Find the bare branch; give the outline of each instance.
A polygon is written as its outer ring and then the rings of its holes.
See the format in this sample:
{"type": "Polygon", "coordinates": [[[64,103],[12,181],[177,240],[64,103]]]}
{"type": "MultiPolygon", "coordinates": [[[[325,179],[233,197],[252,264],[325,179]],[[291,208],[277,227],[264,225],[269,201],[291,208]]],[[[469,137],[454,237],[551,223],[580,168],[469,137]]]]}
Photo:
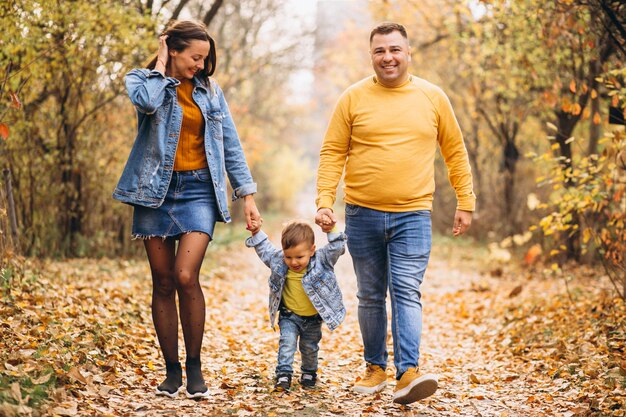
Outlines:
{"type": "Polygon", "coordinates": [[[203,21],[207,27],[208,27],[216,15],[223,3],[223,0],[215,0],[208,12],[204,15],[203,21]]]}
{"type": "Polygon", "coordinates": [[[188,0],[180,0],[180,1],[171,16],[170,20],[174,20],[178,19],[179,16],[183,9],[187,4],[190,1],[188,0]]]}

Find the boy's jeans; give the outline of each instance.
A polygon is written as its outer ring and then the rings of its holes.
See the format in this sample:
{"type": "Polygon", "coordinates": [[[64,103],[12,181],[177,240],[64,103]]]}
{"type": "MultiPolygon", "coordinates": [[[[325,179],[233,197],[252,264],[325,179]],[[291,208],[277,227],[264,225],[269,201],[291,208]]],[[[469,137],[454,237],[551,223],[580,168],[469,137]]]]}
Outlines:
{"type": "Polygon", "coordinates": [[[431,213],[427,210],[407,212],[383,212],[346,203],[346,233],[348,237],[348,247],[357,277],[358,316],[364,347],[364,358],[366,362],[386,368],[388,352],[386,347],[387,329],[386,294],[388,288],[391,301],[393,348],[397,379],[410,367],[418,367],[419,351],[422,327],[422,309],[420,288],[430,255],[432,241],[431,236],[431,213]]]}
{"type": "Polygon", "coordinates": [[[294,355],[299,341],[299,347],[302,362],[301,369],[302,373],[316,373],[318,366],[318,355],[319,345],[322,335],[321,327],[322,323],[322,319],[318,315],[310,317],[303,317],[281,308],[279,318],[280,337],[278,355],[278,364],[276,370],[276,374],[293,374],[293,367],[294,355]]]}

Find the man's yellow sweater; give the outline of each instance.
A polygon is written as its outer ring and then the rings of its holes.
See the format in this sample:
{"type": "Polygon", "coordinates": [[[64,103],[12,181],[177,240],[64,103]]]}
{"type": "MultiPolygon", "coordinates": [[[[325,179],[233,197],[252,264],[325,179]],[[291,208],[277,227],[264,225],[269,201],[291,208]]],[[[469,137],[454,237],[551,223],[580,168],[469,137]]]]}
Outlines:
{"type": "Polygon", "coordinates": [[[459,210],[474,211],[476,198],[473,192],[472,178],[467,153],[460,129],[447,96],[440,88],[416,76],[409,76],[407,82],[396,88],[385,87],[376,82],[376,77],[369,77],[348,88],[339,99],[327,130],[321,150],[317,184],[318,188],[317,208],[332,208],[336,198],[336,190],[345,166],[345,202],[381,211],[402,212],[425,209],[431,210],[435,188],[434,173],[434,160],[438,144],[448,170],[449,181],[455,190],[459,210]]]}

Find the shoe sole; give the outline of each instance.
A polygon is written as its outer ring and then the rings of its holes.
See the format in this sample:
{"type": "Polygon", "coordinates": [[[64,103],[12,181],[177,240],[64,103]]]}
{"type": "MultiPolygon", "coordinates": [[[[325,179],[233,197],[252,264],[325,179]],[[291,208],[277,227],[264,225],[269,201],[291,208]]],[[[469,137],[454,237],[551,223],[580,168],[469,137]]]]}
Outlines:
{"type": "Polygon", "coordinates": [[[394,395],[393,402],[400,404],[410,404],[428,397],[434,394],[438,387],[438,378],[436,375],[428,374],[416,379],[404,388],[398,391],[394,395]]]}
{"type": "Polygon", "coordinates": [[[166,396],[170,398],[176,398],[184,389],[185,388],[181,385],[175,393],[169,393],[171,392],[161,390],[157,387],[155,391],[155,394],[158,396],[166,396]]]}
{"type": "Polygon", "coordinates": [[[206,398],[210,397],[210,394],[208,388],[207,390],[203,392],[199,392],[195,393],[192,394],[185,390],[186,397],[189,399],[199,399],[206,398]]]}
{"type": "Polygon", "coordinates": [[[382,383],[372,387],[368,387],[359,385],[354,385],[353,387],[353,391],[364,394],[372,394],[380,392],[387,386],[387,382],[386,381],[382,382],[382,383]]]}

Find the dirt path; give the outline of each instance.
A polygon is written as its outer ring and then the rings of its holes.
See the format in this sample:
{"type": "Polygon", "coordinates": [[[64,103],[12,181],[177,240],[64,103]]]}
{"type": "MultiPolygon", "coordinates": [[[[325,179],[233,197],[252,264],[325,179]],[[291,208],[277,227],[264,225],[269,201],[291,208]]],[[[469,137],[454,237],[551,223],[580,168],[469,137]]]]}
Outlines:
{"type": "MultiPolygon", "coordinates": [[[[211,397],[201,401],[155,397],[153,391],[163,374],[155,340],[152,334],[149,310],[149,272],[144,262],[131,263],[123,272],[130,281],[127,291],[132,292],[132,304],[140,310],[137,327],[146,329],[133,334],[132,325],[126,330],[129,340],[140,341],[144,346],[126,347],[121,354],[130,356],[124,365],[120,359],[114,371],[100,375],[83,368],[84,389],[74,391],[74,398],[63,397],[46,415],[149,416],[338,416],[573,416],[575,404],[561,396],[561,386],[542,376],[541,367],[531,359],[517,359],[488,343],[501,326],[496,300],[508,294],[513,284],[485,277],[470,271],[460,271],[461,262],[452,260],[452,256],[435,249],[423,286],[424,326],[421,369],[440,374],[440,388],[434,396],[420,403],[405,407],[392,404],[393,369],[388,370],[390,385],[378,396],[364,396],[352,393],[351,386],[363,369],[361,342],[357,321],[356,286],[349,255],[343,256],[336,269],[348,311],[346,321],[332,334],[325,327],[320,354],[320,386],[315,390],[303,390],[298,384],[290,393],[272,393],[272,384],[279,333],[270,330],[267,319],[267,270],[252,251],[241,244],[219,259],[206,262],[202,272],[207,308],[207,325],[202,357],[211,397]]],[[[110,286],[120,285],[113,279],[110,286]]]]}

